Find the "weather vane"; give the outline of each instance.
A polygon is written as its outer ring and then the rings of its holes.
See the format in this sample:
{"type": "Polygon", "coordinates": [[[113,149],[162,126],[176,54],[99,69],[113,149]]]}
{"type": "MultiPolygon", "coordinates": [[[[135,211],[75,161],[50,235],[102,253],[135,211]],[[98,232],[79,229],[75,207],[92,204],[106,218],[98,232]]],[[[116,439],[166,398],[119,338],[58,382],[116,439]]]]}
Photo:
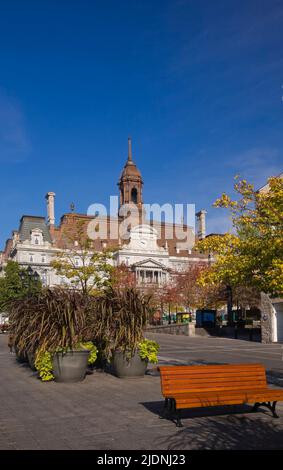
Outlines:
{"type": "Polygon", "coordinates": [[[70,208],[71,212],[74,212],[75,208],[75,204],[73,202],[70,204],[70,208]]]}

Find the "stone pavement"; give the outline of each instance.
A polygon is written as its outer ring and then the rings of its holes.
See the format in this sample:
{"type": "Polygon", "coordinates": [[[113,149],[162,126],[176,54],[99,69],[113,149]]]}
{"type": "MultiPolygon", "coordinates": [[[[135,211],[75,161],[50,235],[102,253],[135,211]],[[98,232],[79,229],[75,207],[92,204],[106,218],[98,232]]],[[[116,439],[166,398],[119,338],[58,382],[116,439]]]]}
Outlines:
{"type": "MultiPolygon", "coordinates": [[[[10,353],[7,347],[7,335],[0,335],[0,376],[1,380],[0,393],[0,449],[92,449],[107,450],[130,449],[148,450],[199,449],[283,449],[283,402],[278,408],[281,419],[273,419],[266,409],[250,415],[250,407],[245,406],[199,409],[183,411],[183,420],[184,428],[178,429],[170,421],[160,420],[158,416],[163,404],[161,395],[159,378],[154,369],[150,370],[148,375],[141,379],[123,380],[102,372],[95,372],[79,384],[42,383],[28,367],[17,363],[14,355],[10,353]]],[[[161,343],[169,341],[175,351],[198,346],[192,339],[175,337],[172,344],[172,338],[159,339],[161,343]]],[[[162,344],[161,353],[171,354],[173,363],[177,354],[172,353],[162,344]]],[[[205,342],[199,345],[198,359],[204,358],[201,347],[205,348],[205,342]]],[[[232,347],[241,350],[241,345],[235,342],[232,347]]],[[[160,362],[170,362],[170,357],[164,360],[160,362]]],[[[226,359],[230,362],[230,356],[221,359],[226,359]]],[[[223,343],[218,339],[218,345],[223,343]]],[[[213,360],[211,352],[209,359],[213,360]]]]}

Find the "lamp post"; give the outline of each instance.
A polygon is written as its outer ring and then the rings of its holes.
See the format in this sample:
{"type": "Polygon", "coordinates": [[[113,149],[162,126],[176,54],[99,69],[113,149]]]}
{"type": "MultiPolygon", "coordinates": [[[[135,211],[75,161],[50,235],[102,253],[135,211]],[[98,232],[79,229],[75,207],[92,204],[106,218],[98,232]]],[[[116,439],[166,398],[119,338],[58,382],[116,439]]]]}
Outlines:
{"type": "Polygon", "coordinates": [[[226,286],[227,300],[227,307],[228,319],[228,323],[230,326],[233,322],[233,309],[232,311],[233,305],[232,289],[233,288],[229,285],[226,286]]]}
{"type": "Polygon", "coordinates": [[[32,266],[30,266],[26,269],[28,270],[22,270],[20,273],[20,277],[24,287],[26,287],[28,291],[28,293],[30,293],[32,289],[32,284],[36,285],[38,282],[40,278],[39,274],[30,267],[32,266]]]}

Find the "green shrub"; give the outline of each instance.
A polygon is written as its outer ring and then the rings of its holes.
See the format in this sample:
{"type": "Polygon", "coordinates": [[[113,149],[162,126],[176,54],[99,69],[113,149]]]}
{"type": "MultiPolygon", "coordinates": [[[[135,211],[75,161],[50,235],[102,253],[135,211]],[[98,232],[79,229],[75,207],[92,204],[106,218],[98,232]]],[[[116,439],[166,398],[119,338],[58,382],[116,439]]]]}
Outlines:
{"type": "Polygon", "coordinates": [[[52,356],[50,352],[41,350],[36,353],[35,364],[35,366],[39,373],[39,375],[42,381],[49,381],[54,379],[54,376],[52,372],[53,365],[52,364],[52,356]]]}
{"type": "Polygon", "coordinates": [[[139,343],[139,355],[142,360],[147,360],[151,363],[157,364],[158,360],[157,356],[159,349],[159,345],[157,342],[146,339],[143,340],[143,341],[139,343]]]}
{"type": "Polygon", "coordinates": [[[80,345],[82,348],[87,350],[90,352],[88,360],[88,364],[91,365],[93,365],[97,359],[98,351],[97,347],[90,341],[89,342],[83,343],[80,345]]]}

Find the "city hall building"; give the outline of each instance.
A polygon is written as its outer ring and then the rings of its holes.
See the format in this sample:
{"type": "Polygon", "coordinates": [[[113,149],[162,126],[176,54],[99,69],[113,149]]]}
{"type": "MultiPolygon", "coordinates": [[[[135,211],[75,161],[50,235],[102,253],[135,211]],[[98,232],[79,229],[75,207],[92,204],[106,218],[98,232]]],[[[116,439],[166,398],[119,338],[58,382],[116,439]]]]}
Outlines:
{"type": "MultiPolygon", "coordinates": [[[[194,252],[194,246],[197,240],[205,237],[205,210],[200,211],[196,214],[197,234],[193,225],[152,219],[148,220],[143,199],[143,180],[140,172],[133,160],[132,153],[131,139],[128,139],[128,157],[124,166],[118,182],[119,194],[119,206],[116,216],[97,213],[91,214],[80,214],[75,212],[73,206],[71,211],[62,215],[57,226],[55,218],[55,192],[46,193],[47,211],[47,216],[29,215],[23,215],[20,220],[18,230],[13,230],[11,238],[7,240],[4,251],[0,253],[0,266],[3,268],[8,259],[16,261],[23,267],[30,267],[39,274],[44,285],[49,286],[62,285],[68,283],[67,279],[56,274],[50,263],[66,248],[76,252],[76,239],[71,247],[66,247],[64,239],[64,233],[70,233],[79,221],[83,224],[91,240],[91,250],[100,251],[110,248],[114,250],[112,263],[117,266],[122,264],[127,266],[135,273],[137,281],[140,285],[147,284],[154,284],[160,286],[169,281],[174,273],[186,270],[191,264],[201,262],[208,262],[207,256],[194,252]]],[[[80,258],[74,254],[74,263],[79,266],[80,258]]]]}

